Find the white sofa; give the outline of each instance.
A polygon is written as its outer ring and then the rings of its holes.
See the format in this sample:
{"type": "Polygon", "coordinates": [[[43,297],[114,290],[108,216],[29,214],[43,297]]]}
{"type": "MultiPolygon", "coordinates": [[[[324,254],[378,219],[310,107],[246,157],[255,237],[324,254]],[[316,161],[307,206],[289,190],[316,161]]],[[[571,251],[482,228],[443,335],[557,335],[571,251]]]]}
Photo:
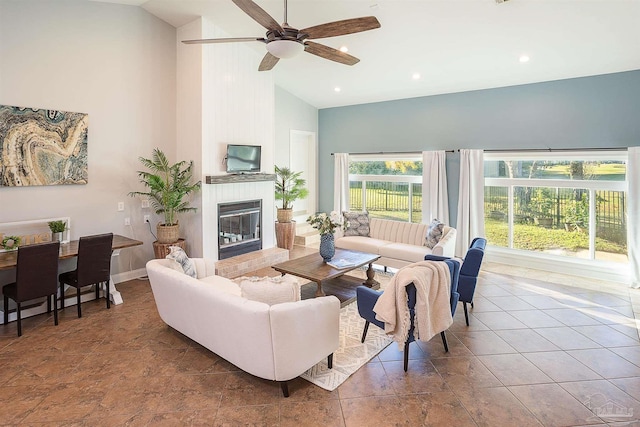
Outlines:
{"type": "Polygon", "coordinates": [[[165,323],[250,374],[266,379],[280,382],[284,395],[288,396],[287,381],[295,378],[327,356],[331,367],[332,355],[339,345],[339,323],[340,303],[336,297],[330,296],[272,305],[246,299],[240,296],[240,288],[232,280],[214,275],[215,263],[209,260],[192,258],[196,265],[197,279],[189,276],[172,268],[173,260],[160,259],[148,261],[146,268],[159,314],[165,323]]]}
{"type": "Polygon", "coordinates": [[[401,268],[411,263],[424,260],[425,255],[435,255],[453,257],[456,243],[456,229],[445,225],[443,231],[443,235],[439,242],[431,249],[423,245],[430,224],[421,224],[375,218],[370,218],[369,223],[370,230],[369,237],[361,236],[342,236],[342,233],[336,235],[335,246],[339,248],[377,254],[382,257],[375,264],[396,268],[401,268]]]}

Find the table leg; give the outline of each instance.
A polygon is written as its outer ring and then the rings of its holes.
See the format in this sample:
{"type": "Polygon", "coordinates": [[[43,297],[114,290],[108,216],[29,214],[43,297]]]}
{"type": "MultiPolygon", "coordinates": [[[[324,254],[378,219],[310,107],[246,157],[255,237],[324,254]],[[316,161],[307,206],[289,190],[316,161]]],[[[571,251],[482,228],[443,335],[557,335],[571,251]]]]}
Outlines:
{"type": "Polygon", "coordinates": [[[317,297],[321,297],[326,295],[322,289],[322,283],[319,279],[317,282],[316,280],[317,286],[317,288],[315,296],[317,297]]]}
{"type": "Polygon", "coordinates": [[[370,288],[376,285],[380,283],[375,280],[374,281],[375,273],[375,272],[372,266],[372,263],[370,263],[366,272],[367,279],[363,284],[368,287],[370,288]]]}
{"type": "MultiPolygon", "coordinates": [[[[117,290],[115,285],[112,279],[110,277],[109,282],[109,292],[112,304],[117,305],[122,304],[123,300],[120,292],[117,290]]],[[[104,291],[103,289],[103,293],[104,295],[104,291]]]]}

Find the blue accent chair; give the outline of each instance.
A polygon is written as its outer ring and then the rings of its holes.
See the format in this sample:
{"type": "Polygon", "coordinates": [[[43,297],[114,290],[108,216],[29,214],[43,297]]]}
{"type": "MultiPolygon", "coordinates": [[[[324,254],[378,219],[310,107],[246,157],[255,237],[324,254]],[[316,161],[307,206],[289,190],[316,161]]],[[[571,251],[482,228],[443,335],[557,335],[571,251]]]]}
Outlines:
{"type": "MultiPolygon", "coordinates": [[[[484,254],[485,249],[487,242],[485,238],[477,237],[473,239],[461,266],[458,284],[458,291],[460,295],[460,300],[463,304],[464,313],[467,327],[469,322],[467,303],[473,308],[473,299],[478,277],[484,254]]],[[[445,260],[449,258],[443,257],[432,255],[426,255],[424,260],[445,260]]]]}
{"type": "MultiPolygon", "coordinates": [[[[358,286],[356,290],[357,294],[357,303],[359,315],[366,320],[361,340],[364,343],[370,322],[384,330],[384,323],[376,319],[373,309],[382,292],[363,286],[358,286]]],[[[414,323],[414,319],[416,299],[416,286],[412,283],[406,287],[408,298],[408,304],[410,313],[411,323],[407,340],[404,344],[404,371],[406,372],[408,368],[408,345],[416,340],[413,334],[415,328],[414,323]]],[[[450,300],[452,317],[455,313],[459,298],[458,287],[458,278],[460,270],[460,265],[457,261],[445,260],[449,268],[451,275],[451,293],[450,300]]],[[[442,331],[441,336],[446,353],[448,351],[448,345],[444,331],[442,331]]]]}

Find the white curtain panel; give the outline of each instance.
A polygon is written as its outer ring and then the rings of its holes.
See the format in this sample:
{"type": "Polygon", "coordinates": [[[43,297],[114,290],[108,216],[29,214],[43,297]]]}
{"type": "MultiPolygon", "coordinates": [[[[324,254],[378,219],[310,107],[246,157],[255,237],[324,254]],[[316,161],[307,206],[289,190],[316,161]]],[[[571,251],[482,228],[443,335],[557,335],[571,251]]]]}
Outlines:
{"type": "Polygon", "coordinates": [[[457,256],[464,257],[473,238],[485,236],[484,219],[484,185],[483,154],[483,150],[478,150],[460,149],[460,176],[458,205],[456,253],[457,256]]]}
{"type": "Polygon", "coordinates": [[[334,153],[334,211],[339,212],[348,211],[350,207],[349,202],[349,153],[334,153]]]}
{"type": "Polygon", "coordinates": [[[627,174],[628,190],[627,195],[628,223],[628,255],[630,266],[630,285],[634,288],[640,288],[640,147],[628,147],[628,153],[627,174]]]}
{"type": "Polygon", "coordinates": [[[422,189],[423,193],[422,204],[422,223],[430,223],[435,217],[444,223],[449,224],[449,213],[446,170],[446,151],[426,151],[422,152],[423,162],[422,189]]]}

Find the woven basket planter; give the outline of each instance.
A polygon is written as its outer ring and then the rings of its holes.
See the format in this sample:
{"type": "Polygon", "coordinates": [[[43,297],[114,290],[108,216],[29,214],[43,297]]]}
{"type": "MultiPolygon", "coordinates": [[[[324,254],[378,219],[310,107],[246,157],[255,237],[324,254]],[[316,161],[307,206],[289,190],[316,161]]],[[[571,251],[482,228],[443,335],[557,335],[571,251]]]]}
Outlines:
{"type": "Polygon", "coordinates": [[[157,226],[157,241],[162,244],[171,243],[176,243],[179,239],[179,224],[169,225],[159,224],[157,226]]]}

